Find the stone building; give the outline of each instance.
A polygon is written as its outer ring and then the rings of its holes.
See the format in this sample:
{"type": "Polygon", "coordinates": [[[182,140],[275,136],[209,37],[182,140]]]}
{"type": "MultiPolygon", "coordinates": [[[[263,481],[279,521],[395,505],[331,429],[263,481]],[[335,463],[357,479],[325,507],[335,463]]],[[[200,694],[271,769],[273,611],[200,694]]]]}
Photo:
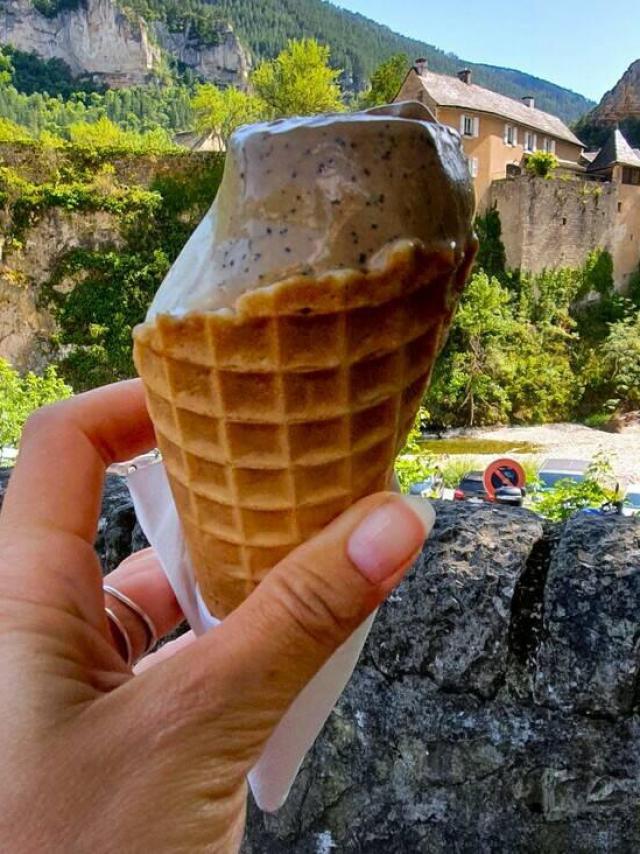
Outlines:
{"type": "Polygon", "coordinates": [[[539,150],[554,153],[563,165],[576,168],[583,150],[583,144],[559,118],[536,108],[533,96],[518,101],[472,83],[471,70],[465,69],[460,71],[457,78],[428,71],[426,59],[418,59],[408,73],[395,100],[416,100],[426,105],[440,122],[451,126],[460,132],[472,175],[474,179],[479,210],[486,209],[490,200],[490,189],[493,181],[505,178],[510,166],[519,167],[525,155],[539,150]]]}
{"type": "Polygon", "coordinates": [[[599,152],[586,154],[583,174],[574,176],[573,180],[547,180],[524,175],[492,182],[488,195],[488,204],[497,208],[500,214],[508,266],[539,273],[543,268],[581,267],[591,249],[600,248],[608,250],[613,258],[615,284],[621,290],[625,290],[631,275],[640,267],[640,152],[631,147],[616,127],[599,152]]]}

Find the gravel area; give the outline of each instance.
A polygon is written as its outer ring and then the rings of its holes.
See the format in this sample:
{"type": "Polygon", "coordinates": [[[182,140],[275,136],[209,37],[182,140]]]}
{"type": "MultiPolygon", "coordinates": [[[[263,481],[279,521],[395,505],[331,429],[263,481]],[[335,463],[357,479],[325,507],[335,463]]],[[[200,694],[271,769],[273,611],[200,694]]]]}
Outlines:
{"type": "MultiPolygon", "coordinates": [[[[603,452],[610,461],[618,478],[622,481],[622,485],[632,482],[640,482],[640,428],[631,428],[620,434],[608,433],[578,424],[562,423],[556,424],[522,427],[480,428],[465,431],[458,434],[475,438],[493,439],[508,442],[528,442],[541,446],[541,451],[535,455],[542,463],[546,457],[558,457],[589,460],[598,452],[603,452]]],[[[497,456],[481,456],[477,459],[488,462],[497,456]]],[[[532,456],[513,454],[517,458],[526,458],[532,456]]]]}

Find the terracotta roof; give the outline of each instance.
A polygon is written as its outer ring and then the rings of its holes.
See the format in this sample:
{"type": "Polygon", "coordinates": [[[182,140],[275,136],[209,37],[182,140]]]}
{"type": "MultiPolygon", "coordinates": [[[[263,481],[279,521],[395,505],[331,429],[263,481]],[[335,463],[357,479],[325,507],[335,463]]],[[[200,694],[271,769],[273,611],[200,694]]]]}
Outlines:
{"type": "Polygon", "coordinates": [[[588,167],[589,172],[602,170],[617,164],[640,167],[640,158],[631,147],[619,129],[615,128],[610,135],[600,150],[597,156],[588,167]]]}
{"type": "Polygon", "coordinates": [[[417,75],[427,92],[439,106],[450,106],[493,114],[517,123],[545,133],[554,138],[568,141],[581,146],[581,142],[559,118],[533,107],[528,107],[524,102],[518,101],[471,83],[467,84],[457,78],[425,70],[421,75],[417,75]]]}

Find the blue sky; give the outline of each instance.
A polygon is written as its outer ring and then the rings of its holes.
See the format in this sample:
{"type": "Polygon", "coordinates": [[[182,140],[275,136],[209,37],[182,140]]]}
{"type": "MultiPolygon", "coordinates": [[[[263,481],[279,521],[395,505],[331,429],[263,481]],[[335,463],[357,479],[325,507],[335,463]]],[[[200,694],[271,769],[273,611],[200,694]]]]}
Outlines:
{"type": "Polygon", "coordinates": [[[536,0],[526,4],[494,0],[368,0],[332,0],[335,4],[363,14],[401,33],[427,42],[468,60],[515,68],[548,80],[597,100],[614,85],[633,60],[640,58],[640,1],[636,0],[536,0]]]}

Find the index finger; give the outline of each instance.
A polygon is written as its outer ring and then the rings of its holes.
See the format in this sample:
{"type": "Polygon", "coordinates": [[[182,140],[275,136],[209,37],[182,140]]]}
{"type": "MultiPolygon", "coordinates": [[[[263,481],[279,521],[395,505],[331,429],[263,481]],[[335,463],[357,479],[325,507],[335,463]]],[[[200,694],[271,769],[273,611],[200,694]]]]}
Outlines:
{"type": "Polygon", "coordinates": [[[114,462],[127,459],[151,449],[155,444],[153,428],[146,409],[143,387],[140,380],[130,380],[94,390],[42,409],[31,416],[24,430],[17,462],[11,477],[0,519],[0,531],[5,535],[9,533],[12,539],[29,537],[37,528],[78,536],[93,546],[100,510],[102,489],[106,467],[114,462]]]}

